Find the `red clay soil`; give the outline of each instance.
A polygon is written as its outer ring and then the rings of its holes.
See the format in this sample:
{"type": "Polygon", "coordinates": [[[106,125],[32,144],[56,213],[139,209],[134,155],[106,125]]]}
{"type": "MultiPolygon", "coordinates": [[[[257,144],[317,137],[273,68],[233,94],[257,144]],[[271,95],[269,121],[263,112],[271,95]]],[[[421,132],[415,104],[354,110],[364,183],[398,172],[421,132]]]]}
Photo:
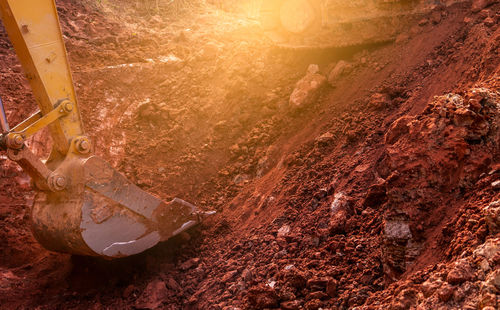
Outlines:
{"type": "MultiPolygon", "coordinates": [[[[480,9],[471,9],[471,2],[437,7],[393,43],[339,50],[293,51],[275,49],[262,35],[256,22],[236,10],[227,12],[210,5],[192,5],[174,12],[163,6],[158,16],[152,8],[134,1],[107,2],[58,0],[58,5],[84,122],[98,152],[139,186],[165,199],[180,197],[217,214],[195,229],[136,256],[112,261],[47,252],[36,243],[29,230],[29,211],[33,196],[28,177],[4,156],[0,158],[0,308],[9,309],[293,309],[498,309],[500,285],[500,130],[500,38],[498,1],[473,1],[480,9]],[[309,99],[298,108],[288,102],[295,87],[307,93],[309,99]],[[302,89],[301,78],[321,80],[318,90],[302,89]]],[[[9,111],[8,120],[14,125],[37,108],[3,28],[0,32],[0,93],[9,111]]],[[[41,154],[47,140],[43,134],[29,142],[41,154]]]]}

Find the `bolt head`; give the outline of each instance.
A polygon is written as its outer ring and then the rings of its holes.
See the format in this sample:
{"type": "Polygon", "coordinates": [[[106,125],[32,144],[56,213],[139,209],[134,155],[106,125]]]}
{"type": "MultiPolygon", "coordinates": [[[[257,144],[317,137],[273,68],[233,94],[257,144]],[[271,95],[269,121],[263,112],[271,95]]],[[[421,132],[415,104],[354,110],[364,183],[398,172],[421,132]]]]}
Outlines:
{"type": "Polygon", "coordinates": [[[80,143],[80,149],[85,151],[89,149],[90,147],[90,145],[88,141],[84,140],[83,139],[80,143]]]}
{"type": "Polygon", "coordinates": [[[21,145],[24,143],[24,139],[21,137],[23,136],[17,135],[14,138],[14,140],[15,144],[20,146],[21,145]]]}
{"type": "Polygon", "coordinates": [[[49,188],[54,191],[60,191],[67,187],[67,180],[64,176],[60,175],[53,175],[49,178],[48,182],[49,188]]]}
{"type": "Polygon", "coordinates": [[[55,183],[58,187],[63,188],[66,186],[66,179],[63,177],[61,176],[57,176],[59,177],[56,177],[55,183]]]}
{"type": "Polygon", "coordinates": [[[85,138],[83,138],[77,140],[75,145],[78,152],[83,153],[81,154],[86,154],[90,151],[91,147],[91,145],[89,141],[85,138]]]}
{"type": "Polygon", "coordinates": [[[24,139],[21,135],[17,134],[13,135],[15,136],[10,137],[7,141],[7,145],[9,148],[18,149],[22,147],[24,142],[24,139]]]}
{"type": "Polygon", "coordinates": [[[73,104],[71,102],[67,102],[64,106],[64,108],[67,112],[71,112],[73,109],[73,104]]]}

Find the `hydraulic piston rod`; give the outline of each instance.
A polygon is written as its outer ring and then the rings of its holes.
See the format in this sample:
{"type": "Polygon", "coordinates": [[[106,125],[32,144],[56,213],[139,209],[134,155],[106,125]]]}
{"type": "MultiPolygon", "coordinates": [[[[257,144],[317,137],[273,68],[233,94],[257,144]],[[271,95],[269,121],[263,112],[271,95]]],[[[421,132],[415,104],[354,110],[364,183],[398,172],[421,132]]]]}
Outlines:
{"type": "Polygon", "coordinates": [[[9,132],[10,130],[10,128],[7,120],[4,106],[1,97],[0,100],[0,123],[2,132],[9,132]]]}

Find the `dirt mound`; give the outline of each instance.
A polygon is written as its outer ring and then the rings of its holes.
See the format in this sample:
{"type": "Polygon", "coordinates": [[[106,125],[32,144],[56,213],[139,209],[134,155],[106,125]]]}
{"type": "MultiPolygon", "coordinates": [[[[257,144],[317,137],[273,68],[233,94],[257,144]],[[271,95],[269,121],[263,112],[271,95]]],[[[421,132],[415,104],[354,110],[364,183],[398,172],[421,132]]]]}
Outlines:
{"type": "MultiPolygon", "coordinates": [[[[61,0],[58,4],[85,125],[100,154],[141,187],[166,199],[176,196],[190,201],[207,210],[216,209],[219,213],[200,227],[137,256],[112,261],[50,253],[39,247],[29,233],[29,208],[32,196],[27,177],[17,167],[1,157],[0,230],[0,304],[7,309],[40,307],[45,308],[234,309],[265,308],[302,309],[344,309],[358,306],[379,309],[498,307],[500,135],[498,129],[500,105],[498,2],[438,6],[427,18],[390,44],[337,50],[299,52],[276,49],[266,41],[254,19],[241,15],[229,0],[227,12],[214,5],[192,5],[176,17],[161,7],[162,14],[136,7],[132,1],[124,1],[122,6],[91,1],[75,3],[61,0]]],[[[2,91],[13,125],[34,111],[35,105],[4,32],[0,32],[2,91]]],[[[44,141],[40,137],[31,141],[35,147],[44,141]]]]}

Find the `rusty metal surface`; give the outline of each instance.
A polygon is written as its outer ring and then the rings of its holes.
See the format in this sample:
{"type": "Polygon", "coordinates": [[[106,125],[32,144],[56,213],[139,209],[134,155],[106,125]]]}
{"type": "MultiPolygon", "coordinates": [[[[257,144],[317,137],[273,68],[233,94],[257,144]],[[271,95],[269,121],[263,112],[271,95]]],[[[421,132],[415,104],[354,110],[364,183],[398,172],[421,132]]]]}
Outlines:
{"type": "Polygon", "coordinates": [[[92,156],[86,160],[84,164],[86,183],[88,187],[105,196],[113,200],[127,208],[147,218],[151,218],[153,212],[161,202],[159,199],[145,192],[129,181],[122,175],[111,167],[107,162],[96,156],[92,156]]]}
{"type": "Polygon", "coordinates": [[[98,193],[91,190],[86,190],[84,196],[84,200],[81,212],[82,216],[80,224],[82,238],[91,249],[98,254],[113,257],[117,257],[126,256],[139,253],[157,244],[160,240],[159,234],[150,227],[151,223],[141,216],[136,214],[110,199],[105,197],[98,193]],[[145,238],[148,242],[143,242],[145,238]]]}
{"type": "Polygon", "coordinates": [[[163,240],[165,240],[183,231],[202,221],[199,216],[197,208],[193,205],[185,201],[178,198],[175,198],[168,203],[162,202],[155,211],[153,218],[156,223],[163,240]]]}
{"type": "Polygon", "coordinates": [[[7,149],[7,154],[8,158],[12,160],[17,162],[33,179],[37,188],[42,189],[48,189],[47,180],[50,176],[52,172],[46,167],[44,163],[25,146],[23,148],[18,150],[12,149],[7,149]]]}

